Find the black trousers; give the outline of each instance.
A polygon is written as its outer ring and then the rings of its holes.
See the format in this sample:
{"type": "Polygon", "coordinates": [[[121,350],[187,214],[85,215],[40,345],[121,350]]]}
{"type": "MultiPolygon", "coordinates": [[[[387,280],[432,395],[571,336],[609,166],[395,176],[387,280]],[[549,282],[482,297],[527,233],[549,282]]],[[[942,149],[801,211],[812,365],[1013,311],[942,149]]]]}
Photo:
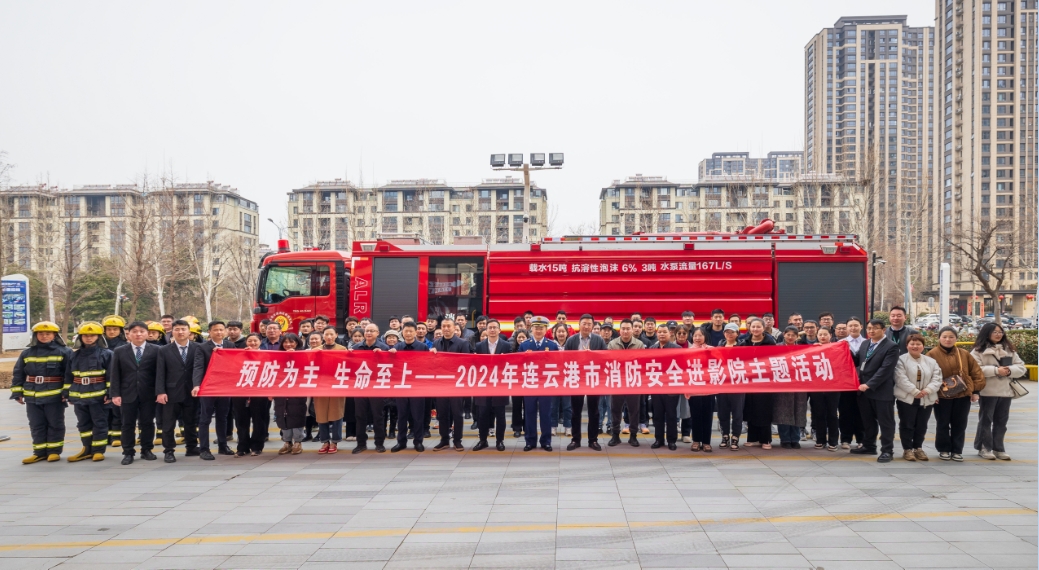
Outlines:
{"type": "Polygon", "coordinates": [[[753,426],[749,425],[748,428],[746,441],[763,444],[771,444],[772,438],[771,426],[753,426]]]}
{"type": "Polygon", "coordinates": [[[91,453],[104,453],[108,444],[108,410],[103,402],[80,403],[74,404],[74,410],[77,420],[77,426],[84,448],[91,450],[91,453]]]}
{"type": "Polygon", "coordinates": [[[840,431],[838,411],[841,392],[813,392],[810,399],[812,420],[811,427],[815,431],[816,442],[832,446],[838,446],[840,437],[840,431]]]}
{"type": "Polygon", "coordinates": [[[519,433],[523,432],[525,427],[524,414],[524,402],[522,396],[511,396],[512,414],[512,425],[513,431],[519,433]]]}
{"type": "Polygon", "coordinates": [[[397,432],[396,437],[398,444],[403,445],[407,445],[407,438],[409,423],[413,431],[414,443],[419,444],[423,443],[424,429],[422,424],[426,407],[426,398],[396,398],[397,422],[396,428],[397,432]]]}
{"type": "Polygon", "coordinates": [[[441,443],[449,443],[452,439],[456,445],[461,445],[464,425],[464,418],[462,410],[462,398],[454,397],[456,398],[436,398],[436,406],[441,443]]]}
{"type": "Polygon", "coordinates": [[[539,444],[543,447],[551,446],[551,437],[555,427],[551,421],[551,404],[552,398],[548,396],[524,396],[525,416],[525,443],[533,447],[539,444]],[[538,428],[540,424],[541,434],[538,438],[538,428]]]}
{"type": "Polygon", "coordinates": [[[110,402],[105,405],[107,416],[107,423],[108,427],[109,443],[112,444],[116,441],[120,441],[121,446],[122,424],[121,407],[115,405],[110,402]]]}
{"type": "Polygon", "coordinates": [[[979,402],[978,422],[974,444],[975,450],[987,449],[993,451],[1005,452],[1004,439],[1007,429],[1010,408],[1013,399],[1009,397],[999,397],[981,396],[979,402]]]}
{"type": "Polygon", "coordinates": [[[693,396],[689,398],[690,414],[690,422],[693,442],[710,445],[712,433],[712,427],[715,403],[715,395],[707,396],[693,396]]]}
{"type": "Polygon", "coordinates": [[[850,444],[853,440],[859,443],[864,442],[863,425],[858,403],[858,392],[847,391],[845,392],[840,392],[839,403],[838,402],[840,439],[841,442],[850,444]]]}
{"type": "MultiPolygon", "coordinates": [[[[596,395],[587,395],[588,409],[588,443],[597,442],[601,427],[601,420],[599,416],[599,406],[600,396],[596,395]]],[[[581,422],[582,413],[586,396],[577,395],[571,396],[572,416],[572,441],[580,444],[582,439],[581,422]]]]}
{"type": "Polygon", "coordinates": [[[903,450],[910,450],[922,448],[933,406],[922,406],[918,398],[911,405],[899,400],[895,400],[899,418],[899,434],[903,450]]]}
{"type": "MultiPolygon", "coordinates": [[[[424,405],[425,407],[423,421],[421,428],[425,431],[429,431],[432,417],[432,411],[435,406],[435,398],[424,398],[424,405]]],[[[419,429],[417,426],[415,429],[419,429]]]]}
{"type": "Polygon", "coordinates": [[[893,453],[893,444],[896,427],[894,416],[894,406],[892,401],[883,401],[870,398],[861,393],[858,395],[859,407],[864,427],[864,448],[875,451],[877,448],[877,437],[879,432],[882,453],[893,453]]]}
{"type": "Polygon", "coordinates": [[[235,425],[237,429],[237,451],[242,453],[257,452],[262,452],[269,433],[270,417],[270,401],[265,397],[246,398],[242,397],[232,398],[231,404],[235,419],[235,425]]]}
{"type": "Polygon", "coordinates": [[[225,415],[225,441],[233,437],[234,431],[234,413],[232,408],[229,403],[227,411],[225,415]]]}
{"type": "Polygon", "coordinates": [[[162,406],[163,426],[162,440],[164,452],[173,452],[176,448],[176,426],[179,417],[182,423],[182,429],[186,450],[194,450],[198,445],[197,429],[198,409],[198,398],[187,396],[179,402],[168,402],[162,406]]]}
{"type": "Polygon", "coordinates": [[[611,399],[611,418],[612,436],[619,437],[621,428],[622,412],[626,404],[630,422],[630,438],[637,438],[638,430],[637,419],[638,421],[640,410],[641,395],[613,395],[611,399]]]}
{"type": "Polygon", "coordinates": [[[25,406],[31,432],[34,454],[38,456],[45,457],[50,454],[61,454],[63,450],[63,445],[65,433],[65,403],[60,401],[46,404],[25,403],[25,406]]]}
{"type": "Polygon", "coordinates": [[[356,441],[359,448],[365,446],[368,438],[366,428],[367,424],[373,425],[374,433],[374,442],[376,446],[384,445],[386,434],[386,426],[384,414],[384,398],[354,398],[357,427],[356,441]]]}
{"type": "Polygon", "coordinates": [[[939,452],[962,454],[965,443],[965,431],[967,427],[971,406],[970,396],[950,399],[939,399],[934,406],[934,414],[936,422],[935,449],[939,452]]]}
{"type": "Polygon", "coordinates": [[[637,415],[639,424],[648,426],[650,411],[652,408],[655,415],[655,409],[651,407],[650,401],[651,399],[649,395],[644,394],[640,396],[640,404],[639,411],[637,415]]]}
{"type": "Polygon", "coordinates": [[[722,436],[732,436],[738,439],[742,433],[744,412],[744,407],[746,394],[718,394],[716,398],[717,400],[717,407],[720,429],[722,436]]]}
{"type": "Polygon", "coordinates": [[[653,421],[655,433],[655,438],[657,442],[664,443],[666,434],[666,443],[672,444],[677,442],[677,411],[679,395],[675,394],[654,394],[651,399],[653,408],[653,421]]]}
{"type": "Polygon", "coordinates": [[[480,405],[475,407],[479,411],[478,424],[478,428],[480,441],[486,442],[489,435],[489,431],[493,420],[495,429],[495,437],[497,442],[503,442],[506,429],[505,409],[505,405],[480,405]]]}
{"type": "Polygon", "coordinates": [[[142,451],[151,451],[154,446],[156,427],[155,421],[157,404],[152,395],[140,395],[134,402],[123,401],[121,407],[122,429],[121,443],[124,455],[135,456],[135,430],[139,429],[142,451]]]}
{"type": "Polygon", "coordinates": [[[199,445],[201,449],[209,450],[209,428],[215,414],[216,434],[217,443],[220,448],[227,446],[227,418],[231,408],[231,397],[201,397],[199,401],[199,420],[198,433],[199,445]]]}

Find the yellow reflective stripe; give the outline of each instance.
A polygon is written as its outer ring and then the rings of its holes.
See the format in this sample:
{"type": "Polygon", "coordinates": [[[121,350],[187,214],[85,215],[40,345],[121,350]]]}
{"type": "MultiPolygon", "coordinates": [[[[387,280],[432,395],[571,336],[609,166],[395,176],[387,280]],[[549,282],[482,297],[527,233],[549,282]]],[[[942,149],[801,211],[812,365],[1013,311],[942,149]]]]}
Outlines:
{"type": "Polygon", "coordinates": [[[100,391],[90,392],[77,392],[73,391],[69,393],[69,398],[76,398],[83,399],[101,396],[104,396],[106,393],[105,389],[100,391]]]}
{"type": "Polygon", "coordinates": [[[122,435],[122,432],[117,430],[115,431],[111,430],[108,432],[110,436],[114,436],[117,437],[122,435]]]}
{"type": "Polygon", "coordinates": [[[73,371],[72,373],[74,377],[80,377],[103,376],[107,375],[105,370],[94,370],[92,371],[73,371]]]}
{"type": "Polygon", "coordinates": [[[34,357],[25,357],[23,361],[26,363],[35,363],[56,362],[60,362],[64,360],[64,355],[55,355],[54,356],[34,357]]]}
{"type": "Polygon", "coordinates": [[[48,444],[44,443],[42,444],[33,444],[33,449],[44,449],[48,447],[48,444]]]}
{"type": "Polygon", "coordinates": [[[23,387],[21,386],[12,386],[11,389],[12,392],[23,392],[23,387]]]}
{"type": "Polygon", "coordinates": [[[68,390],[71,388],[72,384],[64,384],[63,386],[63,390],[68,390]]]}
{"type": "Polygon", "coordinates": [[[95,447],[103,447],[108,445],[107,439],[102,441],[92,441],[92,446],[95,447]]]}
{"type": "Polygon", "coordinates": [[[91,431],[81,432],[80,431],[80,436],[83,437],[91,437],[93,433],[92,429],[91,431]]]}
{"type": "Polygon", "coordinates": [[[36,392],[26,390],[22,394],[27,397],[32,397],[41,398],[49,396],[58,395],[64,390],[60,389],[46,391],[36,392]]]}
{"type": "Polygon", "coordinates": [[[63,447],[64,442],[60,442],[52,443],[48,443],[45,445],[49,448],[54,448],[63,447]]]}

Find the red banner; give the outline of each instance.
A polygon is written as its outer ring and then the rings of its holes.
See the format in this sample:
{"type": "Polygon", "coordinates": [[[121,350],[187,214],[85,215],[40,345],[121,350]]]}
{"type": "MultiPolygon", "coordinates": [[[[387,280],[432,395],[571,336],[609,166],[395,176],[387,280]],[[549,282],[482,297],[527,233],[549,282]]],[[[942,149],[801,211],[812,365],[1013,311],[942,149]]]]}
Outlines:
{"type": "Polygon", "coordinates": [[[648,350],[534,352],[500,355],[433,354],[425,352],[315,351],[270,351],[223,349],[215,350],[200,391],[201,396],[359,397],[447,397],[524,395],[629,394],[713,394],[722,393],[839,391],[856,390],[859,385],[848,345],[842,342],[827,345],[648,350]]]}

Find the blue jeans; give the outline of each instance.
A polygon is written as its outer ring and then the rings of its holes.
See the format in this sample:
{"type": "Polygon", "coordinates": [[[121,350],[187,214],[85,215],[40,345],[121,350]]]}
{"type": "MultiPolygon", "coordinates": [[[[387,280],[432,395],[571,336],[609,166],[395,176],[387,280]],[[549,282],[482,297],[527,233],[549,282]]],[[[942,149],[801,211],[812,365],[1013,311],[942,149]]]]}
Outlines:
{"type": "Polygon", "coordinates": [[[341,441],[343,432],[343,420],[342,419],[319,424],[318,439],[321,443],[332,441],[330,442],[338,443],[341,441]]]}
{"type": "Polygon", "coordinates": [[[563,397],[552,397],[551,422],[553,426],[558,426],[560,417],[560,409],[562,412],[562,421],[564,428],[572,428],[572,404],[569,396],[563,397]]]}
{"type": "Polygon", "coordinates": [[[612,425],[610,425],[610,417],[611,402],[612,398],[608,395],[601,395],[599,399],[599,403],[598,407],[599,411],[599,417],[607,420],[607,429],[602,432],[607,434],[611,433],[612,425]]]}
{"type": "Polygon", "coordinates": [[[799,442],[801,435],[800,430],[803,429],[797,426],[779,424],[781,425],[777,425],[781,443],[786,443],[799,442]]]}

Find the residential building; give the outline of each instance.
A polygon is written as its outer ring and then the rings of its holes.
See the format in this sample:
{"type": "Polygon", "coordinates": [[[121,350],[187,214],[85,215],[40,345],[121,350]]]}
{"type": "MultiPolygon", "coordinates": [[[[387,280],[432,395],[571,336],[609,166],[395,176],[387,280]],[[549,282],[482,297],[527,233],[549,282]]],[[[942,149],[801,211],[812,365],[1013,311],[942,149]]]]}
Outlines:
{"type": "Polygon", "coordinates": [[[768,218],[774,220],[778,228],[790,234],[857,233],[861,230],[861,213],[864,207],[862,190],[854,182],[833,174],[802,174],[781,179],[731,175],[709,176],[695,183],[670,181],[666,177],[636,175],[623,181],[615,180],[600,192],[600,233],[607,235],[624,235],[638,232],[655,233],[716,231],[734,233],[768,218]]]}
{"type": "MultiPolygon", "coordinates": [[[[7,187],[0,192],[0,222],[4,226],[3,253],[8,264],[31,270],[39,270],[59,256],[62,250],[75,257],[76,269],[88,269],[95,258],[123,255],[130,225],[140,216],[147,215],[154,219],[149,231],[153,240],[178,229],[193,228],[196,235],[203,229],[208,237],[230,243],[232,238],[241,238],[241,247],[254,252],[258,242],[258,208],[256,203],[241,196],[236,188],[211,182],[201,183],[180,183],[164,189],[142,189],[133,184],[75,186],[69,189],[46,185],[7,187]]],[[[219,271],[220,259],[209,259],[214,271],[219,271]]]]}
{"type": "MultiPolygon", "coordinates": [[[[917,263],[921,256],[936,255],[924,248],[928,228],[927,213],[938,166],[934,156],[937,115],[936,71],[934,27],[908,25],[906,16],[841,17],[833,26],[819,31],[805,47],[805,167],[807,172],[835,174],[858,182],[863,189],[866,208],[860,240],[864,246],[886,257],[889,267],[910,261],[909,251],[917,263]]],[[[930,263],[918,263],[917,273],[929,271],[930,263]]],[[[922,282],[929,275],[916,275],[922,282]]]]}
{"type": "Polygon", "coordinates": [[[937,92],[939,118],[935,146],[940,165],[935,171],[939,182],[931,211],[930,247],[942,253],[928,270],[930,290],[938,291],[938,262],[945,261],[951,263],[951,292],[956,312],[977,314],[992,312],[992,305],[974,276],[966,271],[967,262],[949,243],[964,241],[971,231],[980,233],[994,226],[997,265],[1010,261],[1014,267],[1002,289],[1004,309],[1014,314],[1032,316],[1036,313],[1037,262],[1036,253],[1037,141],[1036,91],[1037,79],[1037,0],[985,1],[935,0],[939,81],[937,92]],[[1011,255],[998,251],[1000,244],[1013,244],[1011,255]]]}
{"type": "Polygon", "coordinates": [[[435,179],[395,180],[377,187],[359,187],[343,179],[316,182],[288,193],[288,235],[292,250],[313,247],[325,249],[350,250],[353,240],[366,240],[405,234],[419,237],[432,244],[448,244],[480,236],[487,243],[522,243],[539,240],[547,234],[547,192],[533,183],[528,197],[524,194],[523,179],[506,177],[485,180],[478,184],[454,186],[435,179]]]}
{"type": "Polygon", "coordinates": [[[726,176],[744,176],[756,179],[771,180],[784,180],[797,177],[804,172],[803,153],[799,151],[772,151],[764,158],[750,158],[748,152],[727,152],[713,153],[711,157],[703,160],[699,163],[699,179],[703,180],[709,177],[717,179],[726,176]]]}

